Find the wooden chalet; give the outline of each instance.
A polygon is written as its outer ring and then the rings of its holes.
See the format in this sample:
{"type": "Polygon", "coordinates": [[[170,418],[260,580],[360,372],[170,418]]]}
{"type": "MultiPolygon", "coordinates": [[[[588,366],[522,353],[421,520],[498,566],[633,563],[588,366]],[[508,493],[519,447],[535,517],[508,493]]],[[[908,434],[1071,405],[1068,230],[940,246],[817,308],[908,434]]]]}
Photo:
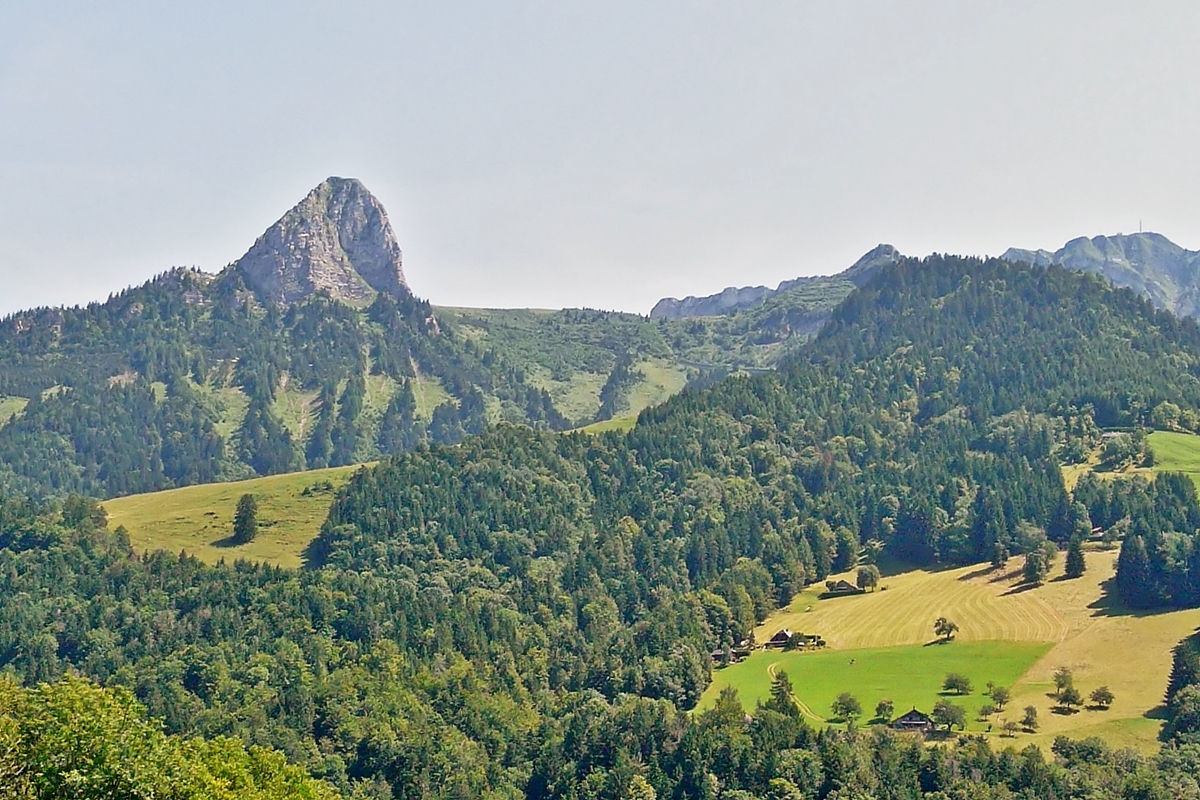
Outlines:
{"type": "Polygon", "coordinates": [[[864,590],[843,579],[831,580],[826,582],[826,593],[832,595],[840,595],[863,594],[864,590]]]}
{"type": "Polygon", "coordinates": [[[789,629],[781,629],[768,640],[764,647],[769,648],[782,648],[786,646],[794,633],[789,629]]]}
{"type": "Polygon", "coordinates": [[[925,733],[931,732],[934,728],[934,722],[930,716],[914,708],[892,721],[892,727],[898,730],[911,731],[925,733]]]}

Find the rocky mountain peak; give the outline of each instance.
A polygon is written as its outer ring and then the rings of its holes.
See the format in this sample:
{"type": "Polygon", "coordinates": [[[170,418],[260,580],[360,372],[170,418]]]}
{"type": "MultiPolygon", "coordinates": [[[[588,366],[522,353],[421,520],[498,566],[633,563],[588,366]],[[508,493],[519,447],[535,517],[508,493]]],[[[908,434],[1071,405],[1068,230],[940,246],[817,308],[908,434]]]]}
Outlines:
{"type": "Polygon", "coordinates": [[[1000,258],[1043,266],[1058,264],[1068,268],[1102,275],[1116,285],[1130,288],[1145,295],[1159,307],[1167,309],[1179,316],[1200,316],[1200,252],[1187,250],[1158,233],[1140,232],[1136,234],[1119,234],[1111,236],[1080,237],[1072,240],[1056,251],[1009,248],[1000,258]]]}
{"type": "Polygon", "coordinates": [[[383,207],[361,182],[355,179],[330,177],[312,190],[306,197],[266,231],[236,264],[248,286],[266,299],[290,304],[323,289],[339,299],[357,302],[369,301],[378,291],[400,297],[410,294],[402,269],[402,254],[383,207]]]}

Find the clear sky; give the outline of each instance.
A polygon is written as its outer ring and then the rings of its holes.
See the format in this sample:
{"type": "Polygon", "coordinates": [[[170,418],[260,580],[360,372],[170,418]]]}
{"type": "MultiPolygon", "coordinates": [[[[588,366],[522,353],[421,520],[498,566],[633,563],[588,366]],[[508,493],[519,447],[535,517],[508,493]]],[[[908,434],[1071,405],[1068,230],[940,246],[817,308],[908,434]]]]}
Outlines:
{"type": "Polygon", "coordinates": [[[397,231],[413,291],[439,304],[487,306],[585,306],[646,312],[657,299],[840,270],[880,241],[906,252],[998,253],[1009,246],[1056,248],[1078,235],[1157,230],[1187,248],[1200,248],[1200,2],[772,2],[303,2],[77,2],[0,0],[0,314],[35,305],[87,302],[180,264],[215,271],[238,258],[262,231],[327,175],[358,177],[382,200],[397,231]]]}

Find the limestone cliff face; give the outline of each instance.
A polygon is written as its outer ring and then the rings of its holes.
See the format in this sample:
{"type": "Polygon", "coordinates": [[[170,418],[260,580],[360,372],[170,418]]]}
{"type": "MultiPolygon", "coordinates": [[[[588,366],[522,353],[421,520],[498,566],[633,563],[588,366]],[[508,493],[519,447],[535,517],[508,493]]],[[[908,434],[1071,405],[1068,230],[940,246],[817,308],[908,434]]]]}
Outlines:
{"type": "Polygon", "coordinates": [[[339,299],[355,302],[369,301],[379,291],[399,297],[410,294],[403,272],[401,251],[382,205],[358,180],[331,177],[312,190],[303,200],[266,231],[237,263],[247,285],[266,299],[281,303],[292,303],[323,289],[339,299]]]}

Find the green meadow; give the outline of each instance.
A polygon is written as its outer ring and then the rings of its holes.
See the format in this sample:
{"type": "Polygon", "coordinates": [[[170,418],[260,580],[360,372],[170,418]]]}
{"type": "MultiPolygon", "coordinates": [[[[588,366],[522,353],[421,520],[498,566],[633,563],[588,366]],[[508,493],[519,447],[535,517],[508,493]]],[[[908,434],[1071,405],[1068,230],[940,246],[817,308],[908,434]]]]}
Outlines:
{"type": "MultiPolygon", "coordinates": [[[[757,651],[741,663],[715,670],[713,682],[702,698],[698,708],[710,707],[723,687],[734,686],[744,707],[749,710],[769,697],[773,674],[784,670],[793,684],[794,694],[811,722],[824,722],[831,715],[830,705],[841,692],[848,692],[858,699],[864,710],[860,723],[870,719],[878,701],[892,699],[897,715],[915,707],[929,714],[935,702],[944,697],[968,710],[968,730],[986,730],[987,724],[977,720],[979,708],[989,700],[984,697],[987,681],[1010,688],[1053,644],[1044,642],[989,641],[953,642],[942,644],[809,652],[757,651]],[[965,695],[944,694],[941,686],[946,675],[952,672],[967,676],[973,684],[973,693],[965,695]]],[[[1020,710],[1009,706],[1003,716],[1010,718],[1020,710]]]]}
{"type": "Polygon", "coordinates": [[[1156,431],[1148,435],[1147,440],[1154,454],[1155,463],[1153,471],[1160,472],[1167,471],[1187,473],[1195,483],[1200,486],[1200,436],[1188,433],[1156,431]]]}

